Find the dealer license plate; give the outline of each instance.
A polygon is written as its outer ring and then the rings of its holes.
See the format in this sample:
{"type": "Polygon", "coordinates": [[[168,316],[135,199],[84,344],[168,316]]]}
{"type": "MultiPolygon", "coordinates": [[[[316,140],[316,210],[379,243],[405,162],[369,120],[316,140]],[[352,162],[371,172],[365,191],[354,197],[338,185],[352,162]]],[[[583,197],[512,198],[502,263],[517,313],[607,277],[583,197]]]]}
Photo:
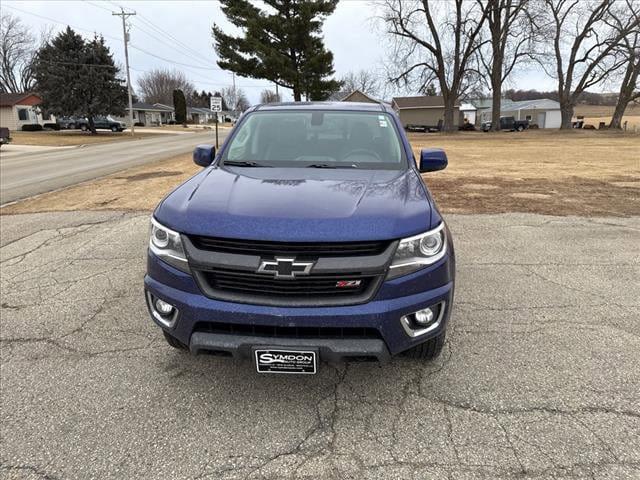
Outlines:
{"type": "Polygon", "coordinates": [[[315,374],[317,370],[317,352],[313,350],[289,350],[274,348],[254,349],[254,357],[257,370],[258,373],[273,373],[296,374],[315,374]]]}

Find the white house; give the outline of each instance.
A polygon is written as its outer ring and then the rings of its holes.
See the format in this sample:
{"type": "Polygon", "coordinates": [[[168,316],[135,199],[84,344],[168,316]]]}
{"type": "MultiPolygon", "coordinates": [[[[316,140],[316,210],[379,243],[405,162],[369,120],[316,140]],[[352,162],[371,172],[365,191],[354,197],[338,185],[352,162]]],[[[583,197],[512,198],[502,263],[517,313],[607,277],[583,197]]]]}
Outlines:
{"type": "Polygon", "coordinates": [[[0,93],[0,126],[9,128],[12,131],[21,130],[24,125],[51,123],[55,123],[55,117],[48,115],[43,115],[37,107],[42,103],[42,99],[37,95],[28,92],[24,93],[0,93]]]}
{"type": "MultiPolygon", "coordinates": [[[[517,120],[529,120],[530,124],[536,124],[540,128],[560,128],[561,124],[561,114],[559,102],[549,99],[540,99],[536,100],[514,101],[504,99],[501,103],[501,111],[500,116],[512,116],[517,120]]],[[[491,121],[492,108],[486,108],[480,112],[480,122],[491,121]]]]}

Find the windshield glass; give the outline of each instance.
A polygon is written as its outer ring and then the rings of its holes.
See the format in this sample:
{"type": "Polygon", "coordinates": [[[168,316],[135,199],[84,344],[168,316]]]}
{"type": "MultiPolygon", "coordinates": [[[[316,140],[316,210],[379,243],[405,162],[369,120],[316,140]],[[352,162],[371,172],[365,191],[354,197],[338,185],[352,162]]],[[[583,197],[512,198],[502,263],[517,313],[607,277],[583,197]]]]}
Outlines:
{"type": "Polygon", "coordinates": [[[379,112],[309,111],[267,111],[250,113],[238,128],[220,160],[231,165],[286,167],[396,169],[406,168],[401,142],[390,114],[379,112]]]}

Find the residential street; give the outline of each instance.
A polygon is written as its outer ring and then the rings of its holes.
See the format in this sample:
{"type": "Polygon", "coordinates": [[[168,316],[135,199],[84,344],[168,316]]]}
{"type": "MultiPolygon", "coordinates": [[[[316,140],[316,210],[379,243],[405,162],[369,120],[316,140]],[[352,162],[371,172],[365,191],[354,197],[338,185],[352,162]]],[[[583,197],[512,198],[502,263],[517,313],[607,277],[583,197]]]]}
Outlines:
{"type": "MultiPolygon", "coordinates": [[[[149,213],[69,212],[1,216],[2,334],[0,477],[9,479],[208,478],[438,479],[555,478],[637,479],[640,474],[640,367],[640,283],[640,218],[557,217],[529,214],[447,215],[456,242],[457,270],[456,302],[443,355],[433,363],[398,358],[383,367],[376,364],[322,365],[317,376],[258,376],[250,364],[209,356],[194,357],[171,349],[148,316],[142,291],[149,213]]],[[[167,148],[189,148],[184,135],[170,139],[178,144],[145,147],[147,157],[167,148]]]]}
{"type": "MultiPolygon", "coordinates": [[[[131,167],[167,158],[190,151],[198,144],[207,143],[215,143],[215,132],[211,130],[204,133],[197,133],[178,135],[157,134],[157,137],[128,142],[123,141],[92,145],[76,148],[52,148],[45,151],[39,151],[39,147],[13,152],[0,152],[0,205],[37,194],[57,189],[102,176],[131,167]]],[[[219,133],[220,143],[225,137],[229,130],[221,129],[219,133]]]]}

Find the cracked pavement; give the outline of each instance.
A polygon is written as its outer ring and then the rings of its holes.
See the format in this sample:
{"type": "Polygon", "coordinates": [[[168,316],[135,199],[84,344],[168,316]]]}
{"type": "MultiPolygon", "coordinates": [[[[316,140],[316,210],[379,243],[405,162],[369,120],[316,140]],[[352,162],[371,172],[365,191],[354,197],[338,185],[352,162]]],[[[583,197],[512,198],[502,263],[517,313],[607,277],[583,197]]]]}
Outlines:
{"type": "Polygon", "coordinates": [[[77,212],[1,216],[1,414],[0,479],[158,478],[187,479],[351,478],[355,479],[640,478],[640,218],[553,217],[527,214],[446,216],[456,242],[457,276],[456,301],[443,354],[431,364],[399,357],[386,366],[363,363],[321,367],[318,376],[258,376],[247,362],[177,352],[169,347],[147,314],[142,292],[148,225],[148,213],[77,212]]]}

